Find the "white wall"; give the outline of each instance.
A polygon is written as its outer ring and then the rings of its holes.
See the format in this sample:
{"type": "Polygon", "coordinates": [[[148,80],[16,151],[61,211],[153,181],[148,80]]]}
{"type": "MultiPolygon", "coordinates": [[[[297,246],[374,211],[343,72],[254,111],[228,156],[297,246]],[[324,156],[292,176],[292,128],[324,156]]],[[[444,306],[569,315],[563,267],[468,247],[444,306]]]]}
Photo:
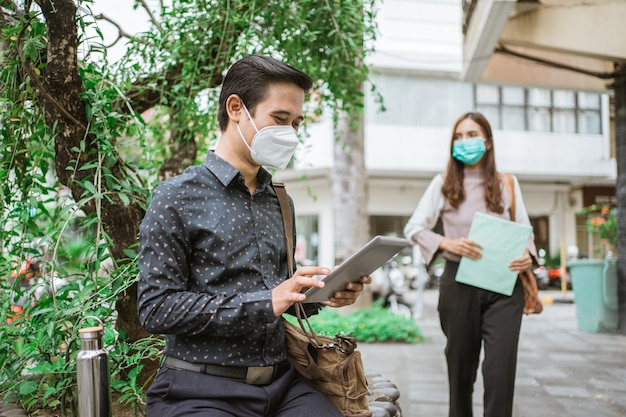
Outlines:
{"type": "Polygon", "coordinates": [[[393,69],[401,71],[438,71],[459,73],[461,69],[462,45],[461,18],[461,5],[460,0],[383,0],[379,5],[378,20],[380,35],[376,42],[376,53],[369,58],[369,62],[378,68],[393,69]]]}

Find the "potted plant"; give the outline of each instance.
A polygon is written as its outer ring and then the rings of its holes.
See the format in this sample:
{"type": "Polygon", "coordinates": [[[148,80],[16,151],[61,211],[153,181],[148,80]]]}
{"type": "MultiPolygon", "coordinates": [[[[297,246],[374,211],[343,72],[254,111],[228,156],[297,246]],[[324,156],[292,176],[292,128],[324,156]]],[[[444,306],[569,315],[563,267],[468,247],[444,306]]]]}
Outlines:
{"type": "Polygon", "coordinates": [[[617,217],[616,209],[608,206],[593,205],[580,210],[578,214],[587,216],[586,225],[590,240],[589,251],[590,259],[581,259],[568,262],[568,266],[571,276],[577,313],[578,329],[593,332],[604,331],[616,331],[618,323],[617,276],[617,259],[616,255],[617,241],[617,217]],[[595,259],[591,259],[592,254],[598,255],[595,259]]]}
{"type": "Polygon", "coordinates": [[[586,222],[586,226],[591,238],[590,251],[595,254],[599,254],[601,258],[613,257],[616,252],[617,244],[617,210],[607,205],[591,205],[579,211],[577,214],[587,216],[586,222]]]}

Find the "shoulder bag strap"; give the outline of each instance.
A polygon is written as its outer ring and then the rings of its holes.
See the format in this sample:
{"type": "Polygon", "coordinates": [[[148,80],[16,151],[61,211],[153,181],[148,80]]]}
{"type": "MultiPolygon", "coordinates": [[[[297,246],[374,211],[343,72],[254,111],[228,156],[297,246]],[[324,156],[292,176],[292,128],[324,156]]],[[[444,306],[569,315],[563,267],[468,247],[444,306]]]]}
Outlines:
{"type": "Polygon", "coordinates": [[[278,198],[280,208],[283,222],[288,256],[287,254],[290,278],[294,272],[293,263],[294,248],[293,237],[293,223],[292,214],[287,194],[283,183],[274,182],[273,185],[278,198]]]}
{"type": "Polygon", "coordinates": [[[503,175],[503,179],[511,200],[510,217],[512,221],[515,221],[516,209],[516,202],[514,188],[514,182],[513,177],[511,173],[505,173],[501,175],[503,175]]]}
{"type": "MultiPolygon", "coordinates": [[[[293,276],[293,250],[294,246],[293,241],[293,224],[292,213],[289,202],[284,183],[275,182],[273,185],[278,199],[284,226],[286,244],[287,248],[288,256],[289,277],[293,276]]],[[[295,303],[296,316],[300,326],[304,331],[310,342],[319,347],[323,347],[323,345],[320,341],[308,320],[304,307],[301,303],[295,303]]]]}

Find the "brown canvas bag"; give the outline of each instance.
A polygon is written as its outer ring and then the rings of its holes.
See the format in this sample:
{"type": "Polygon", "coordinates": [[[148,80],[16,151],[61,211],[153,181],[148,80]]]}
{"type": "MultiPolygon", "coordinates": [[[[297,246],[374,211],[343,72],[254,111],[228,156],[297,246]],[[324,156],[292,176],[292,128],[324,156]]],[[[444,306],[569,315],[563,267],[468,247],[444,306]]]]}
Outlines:
{"type": "Polygon", "coordinates": [[[345,417],[370,417],[372,413],[369,406],[367,382],[360,352],[356,350],[357,344],[355,338],[337,335],[333,338],[316,334],[308,321],[301,304],[296,303],[299,326],[284,320],[286,332],[287,352],[288,358],[302,379],[321,392],[333,403],[345,417]]]}

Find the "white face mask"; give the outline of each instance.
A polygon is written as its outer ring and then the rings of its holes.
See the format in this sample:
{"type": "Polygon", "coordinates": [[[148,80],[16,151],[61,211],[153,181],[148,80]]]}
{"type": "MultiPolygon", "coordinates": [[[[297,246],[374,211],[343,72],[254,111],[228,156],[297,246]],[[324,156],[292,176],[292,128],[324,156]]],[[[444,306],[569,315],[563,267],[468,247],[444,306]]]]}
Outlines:
{"type": "Polygon", "coordinates": [[[236,126],[243,141],[250,151],[252,160],[259,165],[277,169],[284,169],[287,165],[292,157],[299,142],[296,132],[293,127],[277,125],[267,126],[258,130],[245,104],[243,107],[257,133],[255,135],[252,140],[251,147],[247,142],[240,129],[238,122],[236,126]]]}

